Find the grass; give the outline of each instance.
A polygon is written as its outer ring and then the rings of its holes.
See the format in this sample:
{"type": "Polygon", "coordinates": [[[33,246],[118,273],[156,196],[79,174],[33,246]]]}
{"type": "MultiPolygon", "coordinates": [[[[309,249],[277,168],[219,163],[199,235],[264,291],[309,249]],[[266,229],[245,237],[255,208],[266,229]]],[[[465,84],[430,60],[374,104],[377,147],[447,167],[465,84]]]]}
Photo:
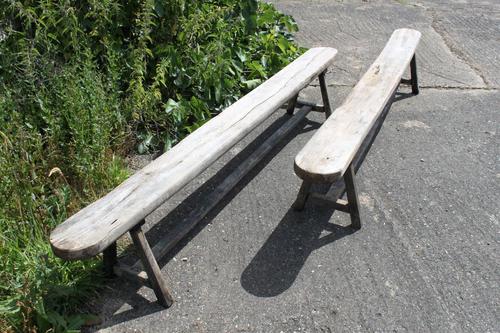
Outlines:
{"type": "Polygon", "coordinates": [[[134,1],[8,1],[0,0],[0,171],[0,257],[0,332],[71,332],[79,329],[86,320],[92,319],[91,311],[84,305],[96,295],[103,284],[99,260],[63,261],[53,255],[47,238],[51,230],[77,211],[106,193],[127,178],[128,171],[123,159],[129,154],[165,151],[223,109],[287,64],[303,51],[293,43],[291,33],[297,29],[293,19],[276,11],[272,5],[251,0],[231,1],[138,0],[134,1]]]}

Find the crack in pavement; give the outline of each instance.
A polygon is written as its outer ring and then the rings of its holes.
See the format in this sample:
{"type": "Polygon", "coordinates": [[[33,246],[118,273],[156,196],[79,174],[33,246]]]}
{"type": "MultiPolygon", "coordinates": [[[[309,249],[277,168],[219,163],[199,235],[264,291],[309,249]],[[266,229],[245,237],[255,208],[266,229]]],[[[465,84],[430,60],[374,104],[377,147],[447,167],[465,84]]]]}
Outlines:
{"type": "MultiPolygon", "coordinates": [[[[450,90],[473,91],[477,90],[488,91],[499,91],[500,89],[500,88],[486,86],[484,87],[472,87],[456,86],[434,85],[419,85],[419,89],[423,89],[446,90],[450,90]]],[[[343,87],[354,88],[355,85],[343,84],[339,84],[334,83],[330,84],[327,84],[327,87],[343,87]]],[[[315,83],[308,85],[311,87],[320,87],[320,85],[318,84],[313,84],[315,83]]]]}
{"type": "Polygon", "coordinates": [[[431,27],[442,39],[444,43],[451,53],[468,65],[475,74],[480,77],[486,87],[490,88],[491,84],[482,71],[472,60],[472,59],[461,50],[455,46],[453,41],[451,37],[447,33],[445,29],[441,28],[438,24],[439,20],[440,20],[437,16],[437,12],[433,9],[425,8],[426,12],[428,12],[430,16],[431,20],[431,27]]]}
{"type": "Polygon", "coordinates": [[[499,88],[486,86],[487,87],[473,87],[453,86],[445,86],[437,85],[433,86],[431,85],[427,86],[423,85],[425,86],[419,86],[420,89],[425,89],[446,90],[453,90],[472,91],[476,90],[489,91],[496,91],[500,90],[499,88]]]}
{"type": "MultiPolygon", "coordinates": [[[[468,85],[468,82],[461,81],[453,78],[446,75],[440,74],[436,72],[432,71],[421,70],[424,72],[429,73],[436,76],[444,79],[449,81],[453,81],[460,84],[467,85],[468,85]]],[[[485,85],[486,87],[488,86],[484,84],[484,79],[483,81],[483,85],[485,85]]]]}

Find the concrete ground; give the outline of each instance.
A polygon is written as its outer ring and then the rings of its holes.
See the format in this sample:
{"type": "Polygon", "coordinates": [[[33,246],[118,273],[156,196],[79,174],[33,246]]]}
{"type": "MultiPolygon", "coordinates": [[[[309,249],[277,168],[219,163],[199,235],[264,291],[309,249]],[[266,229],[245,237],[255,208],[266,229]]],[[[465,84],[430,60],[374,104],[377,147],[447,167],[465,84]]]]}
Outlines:
{"type": "MultiPolygon", "coordinates": [[[[355,232],[345,226],[349,224],[348,216],[312,201],[299,213],[290,209],[301,182],[293,173],[293,158],[323,120],[321,114],[313,114],[240,184],[161,264],[163,274],[169,282],[177,303],[166,310],[157,305],[152,291],[118,280],[108,286],[98,305],[104,322],[88,331],[117,332],[423,332],[500,332],[499,240],[500,192],[500,144],[498,134],[500,119],[500,4],[494,0],[472,1],[286,1],[275,1],[278,8],[294,16],[299,25],[298,41],[305,46],[332,46],[340,50],[337,59],[327,76],[333,107],[338,106],[383,47],[393,30],[400,27],[411,27],[422,31],[423,37],[417,53],[421,88],[420,95],[395,102],[378,137],[358,174],[363,227],[355,232]]],[[[219,171],[224,162],[234,158],[238,161],[249,151],[239,144],[205,173],[151,216],[149,223],[164,220],[148,234],[153,243],[188,211],[206,197],[215,180],[224,178],[235,163],[219,171]]],[[[267,136],[266,126],[275,126],[284,120],[280,111],[245,142],[267,136]]],[[[318,87],[314,84],[303,92],[303,98],[319,101],[318,87]]]]}

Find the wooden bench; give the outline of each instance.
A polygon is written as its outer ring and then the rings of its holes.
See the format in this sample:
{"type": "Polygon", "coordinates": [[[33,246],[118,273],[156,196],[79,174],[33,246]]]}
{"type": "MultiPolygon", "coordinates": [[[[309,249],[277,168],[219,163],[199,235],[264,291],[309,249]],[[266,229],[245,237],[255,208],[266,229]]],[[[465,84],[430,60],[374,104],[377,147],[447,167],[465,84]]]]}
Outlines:
{"type": "Polygon", "coordinates": [[[197,224],[238,182],[248,172],[313,109],[330,113],[324,77],[326,71],[338,51],[332,48],[314,48],[309,50],[282,70],[199,128],[175,146],[129,178],[105,196],[81,210],[61,224],[51,233],[50,242],[55,254],[64,259],[84,259],[104,253],[103,259],[107,272],[134,279],[152,287],[159,302],[167,308],[172,304],[173,299],[161,274],[157,261],[197,224]],[[207,204],[196,208],[190,216],[182,221],[174,231],[161,240],[151,250],[142,227],[146,217],[183,187],[197,176],[286,102],[290,119],[270,137],[231,175],[217,187],[207,204]],[[141,260],[130,268],[117,263],[116,240],[129,231],[141,260]],[[294,114],[299,91],[307,85],[318,76],[325,103],[322,107],[305,103],[298,112],[294,114]],[[141,266],[146,270],[141,272],[141,266]]]}
{"type": "Polygon", "coordinates": [[[411,84],[413,94],[418,94],[418,86],[415,53],[421,35],[419,31],[408,29],[399,29],[394,32],[379,56],[349,94],[345,101],[322,125],[295,158],[294,171],[303,181],[294,205],[295,209],[302,210],[308,197],[313,197],[330,202],[335,209],[349,213],[353,228],[361,228],[358,199],[356,191],[355,173],[359,168],[376,136],[394,99],[400,83],[411,84]],[[326,194],[311,191],[312,183],[325,183],[331,185],[326,194]],[[406,80],[401,78],[410,63],[411,80],[406,80]],[[346,191],[347,200],[340,199],[343,195],[346,191]]]}

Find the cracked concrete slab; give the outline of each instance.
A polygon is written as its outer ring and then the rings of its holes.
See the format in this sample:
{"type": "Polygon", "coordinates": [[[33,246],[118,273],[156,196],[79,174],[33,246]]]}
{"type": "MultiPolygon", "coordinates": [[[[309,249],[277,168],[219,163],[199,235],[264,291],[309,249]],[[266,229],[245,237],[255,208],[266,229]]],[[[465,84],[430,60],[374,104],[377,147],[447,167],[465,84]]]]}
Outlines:
{"type": "MultiPolygon", "coordinates": [[[[336,67],[327,77],[333,107],[338,107],[349,92],[351,86],[378,54],[393,29],[405,24],[423,31],[424,37],[419,50],[422,88],[420,94],[396,101],[358,175],[363,228],[355,232],[348,227],[349,217],[317,202],[309,202],[302,213],[290,209],[301,183],[293,172],[293,158],[323,121],[323,114],[314,113],[266,159],[184,240],[161,262],[162,272],[170,284],[177,303],[166,310],[157,305],[152,291],[118,279],[109,284],[96,306],[103,320],[102,325],[88,328],[89,332],[378,332],[500,332],[500,266],[499,247],[500,186],[499,93],[495,85],[500,76],[495,70],[497,64],[485,54],[473,56],[465,34],[456,32],[456,23],[469,17],[455,18],[445,10],[469,10],[470,1],[459,1],[406,3],[373,1],[368,2],[302,1],[278,1],[278,6],[296,17],[301,28],[300,40],[307,45],[329,45],[339,48],[336,67]],[[434,9],[439,18],[433,22],[429,8],[434,9]]],[[[147,233],[152,244],[183,216],[208,196],[216,180],[222,179],[249,153],[245,145],[269,136],[268,127],[274,128],[284,120],[282,111],[278,111],[255,132],[148,218],[148,226],[162,220],[147,233]],[[230,159],[230,168],[221,168],[230,159]]],[[[318,87],[311,85],[300,94],[305,100],[320,101],[318,87]]],[[[477,4],[486,16],[498,8],[495,2],[481,1],[477,4]]],[[[483,27],[474,17],[470,21],[471,36],[479,35],[483,27]]],[[[478,38],[478,44],[489,42],[478,38]]]]}
{"type": "Polygon", "coordinates": [[[324,0],[322,1],[307,1],[307,9],[300,10],[304,5],[304,1],[275,1],[276,6],[286,13],[291,13],[299,24],[300,30],[297,36],[300,43],[309,47],[318,46],[331,46],[339,49],[339,54],[330,74],[330,82],[337,85],[354,85],[370,64],[377,56],[394,30],[401,27],[407,27],[414,28],[422,32],[422,38],[417,55],[420,72],[420,81],[422,86],[433,87],[455,87],[486,88],[487,86],[480,74],[464,59],[455,53],[448,40],[435,27],[432,11],[423,5],[404,4],[394,1],[356,1],[344,2],[324,0]]]}
{"type": "Polygon", "coordinates": [[[433,17],[433,28],[440,33],[446,44],[453,53],[468,64],[482,79],[485,85],[491,88],[500,88],[500,79],[498,75],[500,71],[500,10],[482,9],[474,8],[473,10],[469,9],[458,9],[434,10],[433,17]]]}

